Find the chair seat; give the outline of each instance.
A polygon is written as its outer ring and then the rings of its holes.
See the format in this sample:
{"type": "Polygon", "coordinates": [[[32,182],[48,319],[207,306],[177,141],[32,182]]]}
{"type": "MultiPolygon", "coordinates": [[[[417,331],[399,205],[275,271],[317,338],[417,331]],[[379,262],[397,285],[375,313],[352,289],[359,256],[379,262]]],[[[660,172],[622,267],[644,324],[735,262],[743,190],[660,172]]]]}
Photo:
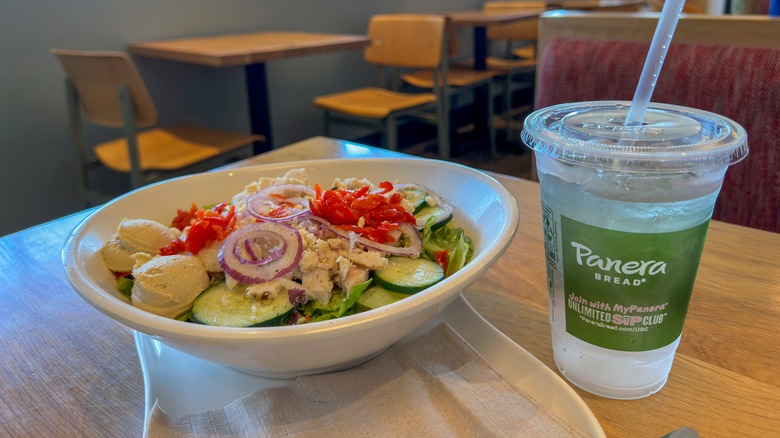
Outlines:
{"type": "MultiPolygon", "coordinates": [[[[494,57],[485,58],[488,69],[496,73],[504,74],[509,72],[526,71],[532,72],[536,66],[536,61],[529,59],[509,59],[494,57]]],[[[460,68],[469,69],[473,64],[473,60],[470,60],[456,65],[460,68]]]]}
{"type": "MultiPolygon", "coordinates": [[[[449,86],[462,87],[476,85],[487,81],[500,74],[500,73],[491,70],[479,71],[466,67],[458,66],[453,66],[447,73],[447,81],[449,86]]],[[[433,71],[427,70],[421,70],[403,75],[402,79],[410,85],[421,88],[433,88],[434,82],[434,76],[433,71]]]]}
{"type": "Polygon", "coordinates": [[[509,59],[493,57],[489,57],[485,60],[489,69],[506,72],[522,70],[533,71],[536,66],[536,61],[533,59],[509,59]]]}
{"type": "Polygon", "coordinates": [[[532,45],[526,45],[526,46],[516,48],[516,49],[512,50],[512,54],[517,57],[525,59],[534,60],[536,59],[536,48],[532,45]]]}
{"type": "MultiPolygon", "coordinates": [[[[169,171],[185,168],[203,161],[248,145],[256,141],[262,141],[264,137],[256,135],[241,134],[183,124],[162,128],[156,128],[137,133],[138,148],[141,164],[143,171],[152,170],[169,171]]],[[[95,147],[95,156],[107,167],[118,172],[130,172],[131,167],[126,139],[119,139],[100,144],[95,147]]]]}
{"type": "Polygon", "coordinates": [[[396,111],[418,107],[435,102],[437,97],[432,93],[402,93],[380,88],[368,87],[314,98],[314,105],[332,111],[336,111],[360,117],[383,118],[396,111]]]}

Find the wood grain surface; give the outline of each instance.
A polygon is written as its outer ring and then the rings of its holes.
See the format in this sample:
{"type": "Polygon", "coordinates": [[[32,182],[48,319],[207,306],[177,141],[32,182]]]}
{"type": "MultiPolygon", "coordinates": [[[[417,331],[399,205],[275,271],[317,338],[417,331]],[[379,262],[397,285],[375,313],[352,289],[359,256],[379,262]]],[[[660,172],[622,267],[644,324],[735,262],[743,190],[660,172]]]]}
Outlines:
{"type": "Polygon", "coordinates": [[[189,38],[134,43],[130,45],[129,52],[134,55],[219,67],[240,66],[294,57],[305,56],[343,50],[356,49],[367,46],[371,41],[365,35],[347,35],[301,32],[285,32],[269,31],[264,32],[189,38]]]}
{"type": "MultiPolygon", "coordinates": [[[[143,380],[131,332],[92,308],[71,289],[65,277],[59,255],[70,232],[90,212],[84,212],[0,238],[1,309],[0,340],[4,348],[0,360],[0,436],[77,436],[81,437],[142,436],[144,409],[143,380]]],[[[659,437],[681,426],[691,426],[704,437],[773,436],[780,428],[780,390],[776,380],[780,372],[780,235],[713,221],[707,239],[681,343],[667,384],[658,394],[636,401],[609,400],[577,390],[597,417],[609,437],[659,437]]],[[[497,176],[516,198],[520,209],[520,224],[514,241],[499,261],[463,293],[487,320],[554,370],[550,340],[538,184],[524,180],[497,176]]],[[[316,138],[241,162],[237,166],[311,158],[377,155],[397,155],[348,143],[316,138]]]]}
{"type": "MultiPolygon", "coordinates": [[[[705,246],[680,345],[668,382],[660,392],[645,399],[629,401],[612,400],[596,396],[575,388],[593,411],[609,437],[659,437],[681,426],[693,427],[702,437],[773,436],[780,427],[780,390],[776,381],[780,373],[780,250],[780,234],[766,232],[714,221],[711,225],[705,246]]],[[[511,246],[496,264],[464,293],[476,310],[500,330],[556,371],[552,355],[547,303],[539,189],[537,183],[500,176],[500,181],[512,192],[518,202],[520,213],[520,227],[511,246]]]]}

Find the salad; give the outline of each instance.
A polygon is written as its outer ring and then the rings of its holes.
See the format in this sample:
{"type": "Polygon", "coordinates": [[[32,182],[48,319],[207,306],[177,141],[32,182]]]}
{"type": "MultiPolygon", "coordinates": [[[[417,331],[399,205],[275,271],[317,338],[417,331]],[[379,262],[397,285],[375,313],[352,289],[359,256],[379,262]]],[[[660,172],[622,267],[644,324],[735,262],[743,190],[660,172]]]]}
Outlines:
{"type": "Polygon", "coordinates": [[[382,182],[375,184],[368,180],[356,178],[337,179],[327,188],[309,184],[305,169],[294,169],[278,179],[263,177],[247,185],[243,191],[216,205],[179,208],[168,225],[146,219],[125,219],[101,249],[104,262],[117,278],[117,289],[136,307],[161,316],[213,326],[248,327],[302,324],[342,317],[387,305],[428,288],[462,268],[474,254],[473,244],[462,228],[452,227],[453,208],[434,192],[417,184],[382,182]]]}

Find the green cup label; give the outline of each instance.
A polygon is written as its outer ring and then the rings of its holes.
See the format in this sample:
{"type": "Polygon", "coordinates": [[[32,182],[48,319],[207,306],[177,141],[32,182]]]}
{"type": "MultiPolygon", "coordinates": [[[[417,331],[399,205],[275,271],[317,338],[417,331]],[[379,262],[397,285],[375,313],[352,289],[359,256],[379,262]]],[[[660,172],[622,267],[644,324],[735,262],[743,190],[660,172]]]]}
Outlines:
{"type": "Polygon", "coordinates": [[[709,221],[689,229],[664,233],[634,233],[610,230],[585,224],[560,215],[566,329],[568,333],[590,344],[619,351],[647,351],[663,347],[675,341],[681,333],[700,258],[708,227],[709,221]]]}

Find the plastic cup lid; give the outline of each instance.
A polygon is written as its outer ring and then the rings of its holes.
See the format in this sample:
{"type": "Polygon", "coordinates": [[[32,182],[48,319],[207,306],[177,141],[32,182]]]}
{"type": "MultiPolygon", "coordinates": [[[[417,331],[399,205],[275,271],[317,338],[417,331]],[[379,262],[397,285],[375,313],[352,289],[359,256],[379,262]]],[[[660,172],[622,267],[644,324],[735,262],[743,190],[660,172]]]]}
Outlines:
{"type": "Polygon", "coordinates": [[[710,112],[675,105],[651,103],[648,108],[643,125],[625,127],[624,123],[631,101],[593,101],[562,104],[541,109],[531,114],[526,118],[521,136],[522,140],[534,151],[571,164],[630,172],[642,172],[659,173],[704,170],[727,166],[743,159],[748,154],[747,135],[743,127],[730,119],[710,112]]]}

